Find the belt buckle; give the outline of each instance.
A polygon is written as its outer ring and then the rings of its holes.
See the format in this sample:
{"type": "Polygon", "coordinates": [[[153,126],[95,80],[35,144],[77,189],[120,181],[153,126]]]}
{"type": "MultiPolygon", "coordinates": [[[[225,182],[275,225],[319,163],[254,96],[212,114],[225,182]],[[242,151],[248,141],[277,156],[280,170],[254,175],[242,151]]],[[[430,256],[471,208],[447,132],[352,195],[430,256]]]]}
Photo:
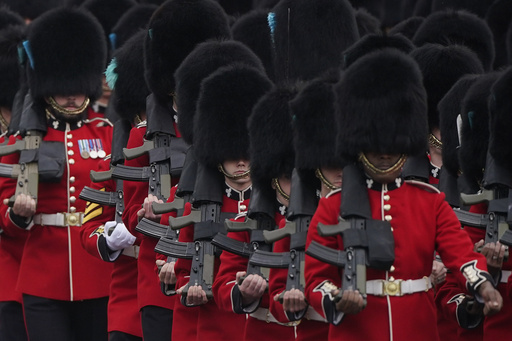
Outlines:
{"type": "Polygon", "coordinates": [[[389,296],[402,296],[401,288],[401,284],[402,280],[398,279],[399,280],[387,281],[383,281],[383,294],[389,296]]]}
{"type": "Polygon", "coordinates": [[[78,226],[80,221],[80,217],[79,213],[65,213],[65,219],[66,225],[73,226],[78,226]]]}

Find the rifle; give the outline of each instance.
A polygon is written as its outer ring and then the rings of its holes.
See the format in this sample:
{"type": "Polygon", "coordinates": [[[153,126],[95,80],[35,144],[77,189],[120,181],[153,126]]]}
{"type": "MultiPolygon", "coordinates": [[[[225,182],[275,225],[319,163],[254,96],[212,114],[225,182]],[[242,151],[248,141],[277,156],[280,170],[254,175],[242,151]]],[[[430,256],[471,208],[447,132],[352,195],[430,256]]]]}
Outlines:
{"type": "Polygon", "coordinates": [[[394,262],[394,240],[390,222],[372,219],[371,210],[363,173],[356,165],[349,165],[343,169],[343,187],[339,221],[337,225],[328,226],[318,223],[318,231],[321,236],[330,236],[341,234],[343,238],[344,251],[336,250],[326,247],[314,241],[310,245],[306,253],[315,258],[333,265],[343,268],[342,287],[334,302],[339,301],[344,290],[359,290],[366,304],[366,267],[368,266],[383,270],[388,270],[394,262]]]}
{"type": "MultiPolygon", "coordinates": [[[[263,231],[264,240],[268,243],[272,243],[288,236],[290,237],[290,252],[276,253],[260,250],[255,250],[249,261],[250,265],[271,268],[288,268],[288,273],[286,287],[286,291],[293,289],[297,289],[304,291],[305,280],[304,275],[305,247],[308,227],[317,206],[316,193],[316,189],[310,181],[306,181],[306,177],[311,178],[302,172],[295,169],[292,172],[290,201],[288,209],[286,225],[281,229],[270,231],[263,231]]],[[[301,319],[306,311],[298,313],[286,313],[290,321],[297,321],[301,319]]],[[[280,297],[281,303],[284,295],[284,291],[280,297]]]]}
{"type": "Polygon", "coordinates": [[[192,260],[189,283],[182,292],[182,297],[185,301],[188,293],[188,287],[192,285],[200,285],[205,292],[208,299],[213,299],[212,289],[214,277],[214,265],[215,257],[220,255],[219,250],[211,242],[218,232],[226,234],[223,219],[234,217],[232,213],[220,212],[223,200],[222,176],[217,170],[198,163],[197,173],[192,202],[193,207],[190,215],[176,218],[170,216],[169,224],[173,231],[194,224],[194,242],[183,243],[165,238],[161,238],[154,251],[173,257],[192,260]]]}
{"type": "MultiPolygon", "coordinates": [[[[131,128],[131,124],[128,120],[120,119],[114,124],[113,135],[113,140],[111,156],[110,169],[107,171],[100,172],[91,170],[90,175],[92,182],[100,182],[113,179],[112,177],[113,169],[124,162],[124,158],[121,150],[126,146],[131,128]]],[[[115,178],[116,192],[108,192],[102,191],[85,186],[79,196],[81,199],[102,205],[111,206],[116,206],[115,220],[118,224],[122,222],[122,214],[124,210],[124,198],[123,185],[122,181],[115,178]]],[[[111,231],[107,231],[110,235],[113,231],[113,226],[111,231]]]]}

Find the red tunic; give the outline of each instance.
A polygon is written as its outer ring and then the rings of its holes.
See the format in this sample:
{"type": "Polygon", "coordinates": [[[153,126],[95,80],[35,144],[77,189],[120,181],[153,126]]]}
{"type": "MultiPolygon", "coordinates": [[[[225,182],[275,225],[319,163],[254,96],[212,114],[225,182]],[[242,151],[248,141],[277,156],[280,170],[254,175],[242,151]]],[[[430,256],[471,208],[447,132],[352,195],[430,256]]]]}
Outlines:
{"type": "MultiPolygon", "coordinates": [[[[113,263],[112,276],[108,306],[108,332],[118,331],[132,335],[142,337],[142,331],[139,312],[137,302],[137,258],[121,254],[113,263]]],[[[81,231],[82,245],[90,254],[104,261],[110,262],[106,247],[105,239],[100,237],[103,233],[103,226],[108,221],[114,220],[115,207],[111,206],[101,206],[94,203],[88,202],[83,226],[81,231]]],[[[110,192],[116,192],[116,184],[114,180],[97,183],[91,182],[88,186],[94,189],[110,192]]],[[[110,159],[101,161],[98,171],[104,171],[110,169],[110,159]]],[[[133,247],[127,249],[135,250],[133,247]]]]}
{"type": "MultiPolygon", "coordinates": [[[[29,231],[21,262],[17,285],[17,289],[23,293],[56,300],[73,301],[98,298],[108,296],[112,266],[88,254],[81,245],[79,226],[66,226],[62,227],[34,225],[29,231]]],[[[79,192],[90,182],[89,171],[96,168],[99,160],[90,158],[85,159],[80,156],[79,140],[100,139],[106,154],[110,153],[112,134],[112,127],[99,119],[97,115],[89,109],[90,120],[71,130],[68,125],[59,127],[66,130],[58,130],[49,125],[43,140],[63,142],[66,150],[64,173],[59,183],[39,183],[38,201],[36,213],[52,214],[66,212],[85,212],[85,201],[78,198],[79,192]]],[[[19,229],[10,219],[5,205],[0,212],[1,225],[7,232],[19,229]]],[[[19,154],[13,154],[4,157],[1,161],[11,164],[18,163],[19,154]]],[[[3,191],[3,197],[9,197],[14,194],[15,182],[9,182],[10,186],[3,191]]]]}
{"type": "MultiPolygon", "coordinates": [[[[388,276],[403,280],[429,278],[432,267],[432,257],[435,249],[439,252],[445,265],[455,273],[459,273],[458,278],[464,283],[464,278],[459,270],[463,265],[473,262],[478,269],[487,270],[485,259],[482,255],[473,252],[473,245],[465,233],[461,231],[459,222],[449,205],[445,202],[443,194],[426,191],[422,188],[428,185],[414,185],[407,183],[400,183],[401,187],[388,191],[386,185],[380,190],[367,189],[373,218],[381,220],[386,216],[391,219],[395,244],[394,272],[388,272],[367,268],[367,280],[384,279],[388,276]]],[[[433,290],[429,290],[397,297],[368,295],[368,305],[361,313],[354,315],[346,315],[338,326],[331,325],[329,333],[329,340],[389,340],[391,334],[394,341],[409,340],[439,340],[436,324],[436,313],[433,296],[433,290]]],[[[326,310],[322,303],[324,295],[322,289],[323,281],[329,281],[340,288],[341,284],[340,269],[306,255],[306,296],[311,305],[325,316],[326,310]]],[[[343,249],[343,242],[341,236],[319,237],[317,230],[318,223],[333,225],[337,223],[340,209],[341,194],[337,193],[321,200],[309,228],[307,244],[313,240],[335,249],[343,249]]]]}
{"type": "MultiPolygon", "coordinates": [[[[234,307],[240,297],[235,297],[236,294],[240,295],[238,291],[234,291],[236,277],[236,273],[240,271],[247,271],[248,259],[228,252],[223,252],[220,258],[221,264],[213,288],[214,295],[220,309],[224,311],[236,313],[234,307]]],[[[245,331],[243,339],[247,341],[251,340],[258,341],[264,339],[270,335],[277,340],[295,340],[295,328],[292,326],[286,326],[257,319],[249,315],[245,324],[245,331]]],[[[250,236],[249,232],[229,232],[228,237],[246,243],[250,243],[250,236]]],[[[270,301],[274,301],[270,298],[269,293],[265,293],[262,297],[257,309],[263,309],[268,312],[270,301]]],[[[284,218],[281,214],[276,213],[275,220],[278,222],[284,218]]]]}

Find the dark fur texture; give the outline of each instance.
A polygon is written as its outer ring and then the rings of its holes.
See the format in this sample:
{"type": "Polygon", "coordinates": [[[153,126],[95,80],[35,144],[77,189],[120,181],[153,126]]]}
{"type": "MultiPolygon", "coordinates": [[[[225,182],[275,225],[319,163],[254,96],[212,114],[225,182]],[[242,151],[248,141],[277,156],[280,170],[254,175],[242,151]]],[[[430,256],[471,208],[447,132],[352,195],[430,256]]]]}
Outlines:
{"type": "Polygon", "coordinates": [[[444,11],[442,12],[436,12],[429,16],[418,29],[413,39],[413,43],[419,47],[427,43],[437,43],[443,45],[450,45],[454,44],[467,46],[477,54],[482,62],[485,71],[491,71],[495,55],[492,32],[484,20],[473,14],[463,11],[444,11]]]}
{"type": "Polygon", "coordinates": [[[194,119],[196,112],[197,100],[200,93],[200,86],[203,79],[207,77],[219,68],[236,63],[240,63],[257,68],[263,72],[264,68],[257,56],[246,46],[240,42],[232,41],[210,41],[198,45],[186,58],[177,70],[175,74],[176,90],[176,98],[178,109],[178,126],[183,139],[189,144],[193,144],[194,138],[194,119]]]}
{"type": "Polygon", "coordinates": [[[510,65],[512,65],[512,25],[510,25],[510,26],[507,33],[506,42],[507,53],[508,63],[510,65]]]}
{"type": "Polygon", "coordinates": [[[415,59],[419,66],[423,76],[423,83],[427,92],[428,110],[428,121],[430,130],[439,127],[439,114],[437,110],[437,104],[459,78],[466,74],[479,74],[483,73],[483,68],[480,61],[474,52],[464,46],[460,46],[454,45],[444,46],[437,44],[426,44],[411,52],[411,56],[415,59]]]}
{"type": "Polygon", "coordinates": [[[462,171],[467,177],[473,181],[480,181],[483,177],[483,170],[485,166],[487,151],[489,143],[489,124],[488,101],[492,84],[499,78],[499,73],[489,73],[481,76],[470,88],[463,99],[461,112],[462,120],[461,146],[459,154],[459,161],[462,171]]]}
{"type": "Polygon", "coordinates": [[[508,59],[507,60],[506,37],[508,28],[511,27],[512,17],[512,1],[508,0],[496,0],[490,7],[485,18],[486,21],[493,34],[495,50],[496,54],[494,62],[494,69],[497,69],[510,63],[508,59]]]}
{"type": "Polygon", "coordinates": [[[258,69],[241,64],[220,68],[201,83],[201,90],[197,105],[198,111],[194,121],[194,149],[198,162],[214,167],[226,160],[249,159],[249,141],[247,127],[247,121],[255,104],[272,86],[270,80],[258,69]]]}
{"type": "Polygon", "coordinates": [[[290,104],[293,116],[294,138],[294,143],[296,154],[296,167],[300,169],[310,169],[314,170],[318,168],[325,167],[342,168],[344,164],[342,160],[335,153],[337,128],[335,123],[336,111],[336,107],[335,94],[333,88],[334,84],[340,79],[339,71],[336,69],[324,76],[312,81],[303,88],[299,94],[290,104]]]}
{"type": "Polygon", "coordinates": [[[31,91],[34,98],[40,98],[55,95],[87,94],[93,101],[102,94],[102,76],[106,63],[106,43],[101,26],[96,18],[86,11],[68,8],[61,8],[47,12],[30,24],[28,38],[34,59],[34,69],[28,67],[28,78],[31,91]]]}
{"type": "Polygon", "coordinates": [[[216,0],[222,7],[228,15],[231,15],[237,17],[243,15],[248,12],[252,9],[252,0],[216,0]]]}
{"type": "Polygon", "coordinates": [[[475,14],[482,18],[484,18],[490,6],[494,0],[432,0],[432,12],[442,11],[450,9],[453,10],[465,10],[475,14]]]}
{"type": "Polygon", "coordinates": [[[431,9],[433,0],[417,0],[412,14],[413,16],[428,17],[431,13],[431,9]]]}
{"type": "Polygon", "coordinates": [[[474,84],[480,75],[467,75],[460,78],[445,95],[438,104],[439,118],[439,126],[443,145],[442,150],[443,168],[447,169],[452,175],[457,176],[460,169],[458,154],[459,140],[457,125],[457,118],[461,111],[462,101],[469,88],[474,84]]]}
{"type": "Polygon", "coordinates": [[[400,34],[404,35],[406,37],[410,40],[412,40],[417,30],[421,25],[425,19],[426,18],[420,17],[411,17],[405,20],[404,20],[396,25],[392,28],[391,29],[390,28],[389,35],[400,34]]]}
{"type": "Polygon", "coordinates": [[[134,6],[125,12],[112,29],[110,32],[116,34],[116,41],[115,46],[110,45],[114,50],[119,48],[131,37],[140,30],[146,28],[153,13],[158,8],[156,5],[144,4],[139,4],[141,5],[134,6]]]}
{"type": "Polygon", "coordinates": [[[343,68],[345,69],[348,67],[358,59],[367,54],[374,51],[386,48],[395,48],[405,53],[410,53],[414,48],[414,46],[410,40],[400,34],[391,36],[379,34],[371,34],[366,36],[365,36],[355,43],[353,45],[343,52],[343,68]]]}
{"type": "Polygon", "coordinates": [[[24,25],[10,25],[0,31],[0,74],[2,75],[0,79],[0,106],[11,109],[12,107],[14,97],[20,85],[20,69],[17,46],[22,42],[25,36],[25,29],[24,25]]]}
{"type": "Polygon", "coordinates": [[[17,13],[13,11],[6,6],[4,5],[0,5],[0,30],[4,30],[3,29],[8,27],[9,26],[18,26],[20,25],[24,27],[25,23],[22,17],[17,13]]]}
{"type": "Polygon", "coordinates": [[[489,151],[498,163],[505,167],[512,172],[512,95],[512,67],[509,67],[501,76],[492,87],[489,108],[490,119],[489,124],[490,132],[489,151]]]}
{"type": "Polygon", "coordinates": [[[364,8],[360,8],[356,10],[355,14],[357,26],[358,28],[359,36],[362,37],[368,34],[377,34],[381,32],[380,28],[381,24],[380,20],[374,16],[365,9],[364,8]]]}
{"type": "Polygon", "coordinates": [[[267,74],[271,80],[275,80],[274,72],[271,37],[267,19],[267,11],[263,10],[259,10],[250,12],[239,18],[232,27],[232,31],[233,39],[241,42],[248,46],[261,60],[265,68],[267,74]]]}
{"type": "Polygon", "coordinates": [[[358,39],[359,35],[355,18],[355,11],[347,0],[283,0],[274,8],[275,16],[275,58],[276,82],[280,83],[314,79],[327,70],[341,65],[341,53],[358,39]],[[290,8],[290,23],[288,26],[288,8],[290,8]]]}
{"type": "Polygon", "coordinates": [[[66,0],[10,0],[6,2],[12,10],[20,14],[23,18],[27,18],[33,20],[40,16],[44,13],[52,9],[54,9],[67,4],[66,0]]]}
{"type": "Polygon", "coordinates": [[[269,186],[272,178],[278,178],[282,176],[291,177],[292,170],[294,167],[294,154],[293,142],[292,119],[290,111],[289,102],[296,95],[297,91],[291,88],[274,88],[260,99],[253,109],[248,122],[248,130],[250,143],[250,147],[249,151],[251,163],[251,178],[255,186],[269,186]]]}
{"type": "Polygon", "coordinates": [[[426,151],[427,143],[427,114],[426,93],[422,83],[421,73],[415,61],[409,56],[395,49],[387,49],[373,52],[359,59],[342,74],[340,82],[335,87],[340,114],[337,123],[339,128],[336,148],[339,155],[346,158],[355,157],[361,152],[404,153],[410,155],[415,155],[426,151]]]}
{"type": "Polygon", "coordinates": [[[209,39],[230,37],[230,32],[226,15],[224,11],[218,3],[212,0],[168,0],[161,6],[157,10],[153,15],[148,26],[149,30],[145,43],[145,58],[146,80],[150,89],[161,103],[166,103],[171,99],[170,94],[175,91],[174,73],[186,56],[194,49],[196,45],[209,39]]]}
{"type": "Polygon", "coordinates": [[[115,95],[113,104],[116,111],[121,117],[133,122],[134,116],[145,110],[146,104],[146,98],[150,92],[146,84],[144,77],[143,46],[145,35],[143,30],[138,33],[128,40],[125,45],[118,49],[114,55],[117,65],[115,71],[118,75],[115,87],[115,95]]]}

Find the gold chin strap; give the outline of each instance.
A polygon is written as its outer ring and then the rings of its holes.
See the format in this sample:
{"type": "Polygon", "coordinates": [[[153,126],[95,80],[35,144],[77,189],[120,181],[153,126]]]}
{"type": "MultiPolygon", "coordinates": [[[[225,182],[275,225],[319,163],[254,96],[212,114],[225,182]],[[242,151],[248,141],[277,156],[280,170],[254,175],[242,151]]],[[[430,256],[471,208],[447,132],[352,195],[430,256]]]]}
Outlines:
{"type": "Polygon", "coordinates": [[[78,115],[84,112],[87,107],[89,106],[90,100],[87,96],[82,105],[76,109],[74,110],[68,110],[59,105],[54,99],[53,97],[48,97],[48,101],[50,105],[55,111],[65,115],[78,115]]]}
{"type": "Polygon", "coordinates": [[[8,128],[9,124],[3,115],[3,112],[0,107],[0,124],[2,131],[6,131],[8,128]]]}
{"type": "Polygon", "coordinates": [[[363,164],[363,165],[370,169],[373,172],[380,175],[386,175],[394,172],[399,169],[403,167],[407,158],[406,154],[401,154],[400,157],[395,164],[388,168],[384,170],[379,169],[377,168],[369,161],[364,153],[360,153],[359,158],[359,162],[360,160],[363,164]]]}
{"type": "Polygon", "coordinates": [[[315,170],[315,174],[318,179],[327,187],[331,190],[335,190],[339,188],[326,179],[323,174],[319,168],[318,168],[315,170]]]}
{"type": "Polygon", "coordinates": [[[435,135],[431,134],[429,134],[429,145],[437,149],[442,150],[442,141],[439,140],[435,135]]]}
{"type": "Polygon", "coordinates": [[[244,178],[249,176],[250,174],[250,170],[248,170],[245,172],[241,174],[235,175],[228,174],[224,169],[222,165],[223,164],[218,164],[218,169],[223,175],[232,180],[236,180],[244,178]]]}
{"type": "Polygon", "coordinates": [[[278,192],[284,199],[288,201],[290,200],[290,196],[286,193],[284,191],[280,185],[278,178],[273,178],[272,181],[275,187],[278,192]]]}

